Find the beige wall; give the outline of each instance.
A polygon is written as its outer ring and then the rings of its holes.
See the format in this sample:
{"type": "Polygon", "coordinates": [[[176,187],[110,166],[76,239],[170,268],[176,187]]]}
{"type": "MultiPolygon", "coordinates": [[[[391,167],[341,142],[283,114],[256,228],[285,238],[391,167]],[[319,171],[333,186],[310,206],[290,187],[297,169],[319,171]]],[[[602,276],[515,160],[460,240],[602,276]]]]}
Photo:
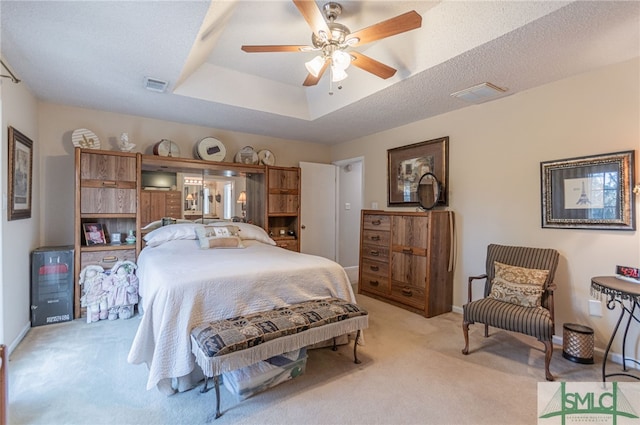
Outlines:
{"type": "Polygon", "coordinates": [[[42,147],[41,158],[43,191],[42,200],[45,210],[41,222],[43,238],[47,245],[73,244],[74,184],[74,161],[71,137],[73,130],[80,128],[87,128],[94,132],[101,141],[101,148],[109,150],[117,149],[118,138],[122,132],[128,132],[130,142],[137,144],[133,151],[152,155],[153,145],[161,139],[169,139],[179,144],[182,157],[193,158],[194,145],[204,137],[214,137],[222,141],[226,148],[227,153],[225,161],[232,162],[235,155],[241,148],[248,145],[257,150],[269,149],[276,155],[276,165],[287,166],[297,166],[299,161],[329,162],[329,149],[324,145],[266,137],[243,133],[232,132],[129,115],[79,108],[48,103],[39,103],[39,126],[42,147]]]}
{"type": "MultiPolygon", "coordinates": [[[[611,274],[616,264],[638,265],[640,250],[639,232],[551,229],[540,228],[540,161],[626,150],[637,150],[640,146],[640,88],[638,79],[640,64],[637,59],[480,105],[474,106],[332,147],[224,131],[133,116],[44,103],[37,104],[24,85],[3,86],[3,129],[12,124],[34,139],[37,160],[34,170],[34,218],[6,223],[6,211],[2,223],[2,266],[4,319],[4,340],[10,344],[28,322],[28,263],[30,250],[39,245],[61,245],[73,242],[73,165],[71,133],[75,128],[90,128],[110,150],[109,139],[114,143],[121,132],[128,132],[138,151],[149,153],[153,143],[165,137],[180,143],[183,154],[190,156],[196,141],[207,136],[217,137],[226,144],[229,159],[241,146],[250,145],[257,149],[269,148],[277,155],[279,165],[296,165],[298,161],[327,162],[363,156],[365,172],[365,208],[375,201],[383,208],[386,204],[386,149],[448,135],[450,139],[450,209],[456,213],[458,253],[455,275],[454,304],[458,309],[465,301],[466,277],[483,272],[486,244],[493,242],[558,248],[562,257],[556,280],[560,288],[557,294],[557,323],[578,322],[594,327],[598,347],[603,346],[618,314],[604,309],[604,318],[588,316],[589,284],[590,276],[611,274]],[[35,231],[35,223],[40,223],[40,233],[35,231]]],[[[6,163],[3,159],[2,175],[6,176],[6,163]]]]}
{"type": "Polygon", "coordinates": [[[556,298],[557,335],[562,335],[562,323],[575,322],[589,325],[595,329],[597,347],[604,347],[619,313],[605,310],[603,318],[588,316],[591,276],[612,275],[616,264],[640,266],[640,238],[637,231],[541,229],[540,178],[540,162],[544,161],[627,150],[638,150],[640,146],[640,65],[638,59],[550,84],[487,103],[473,106],[333,147],[332,161],[363,155],[365,159],[365,207],[371,207],[372,202],[378,202],[381,208],[386,205],[386,149],[445,136],[450,136],[449,208],[456,213],[458,251],[454,288],[454,305],[459,308],[466,302],[467,276],[483,273],[486,247],[490,242],[556,248],[562,255],[556,278],[559,288],[556,298]]]}
{"type": "Polygon", "coordinates": [[[6,79],[2,79],[0,101],[2,105],[2,127],[1,134],[2,144],[0,180],[2,184],[3,203],[0,233],[2,240],[1,253],[0,278],[1,290],[0,341],[9,346],[10,352],[29,329],[30,313],[30,252],[40,245],[40,235],[37,224],[40,216],[40,207],[39,196],[40,192],[38,159],[41,146],[37,122],[37,101],[31,94],[26,83],[15,84],[6,79]],[[7,182],[8,154],[8,126],[12,126],[34,141],[33,149],[32,192],[32,218],[8,221],[8,211],[5,200],[8,194],[7,182]]]}

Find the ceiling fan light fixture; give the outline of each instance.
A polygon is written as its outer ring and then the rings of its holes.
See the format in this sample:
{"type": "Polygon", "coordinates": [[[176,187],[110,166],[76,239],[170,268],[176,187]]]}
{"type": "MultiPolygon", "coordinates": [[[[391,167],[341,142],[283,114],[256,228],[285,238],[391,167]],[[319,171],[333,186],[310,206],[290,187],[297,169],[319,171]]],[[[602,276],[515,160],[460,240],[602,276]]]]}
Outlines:
{"type": "Polygon", "coordinates": [[[351,46],[352,46],[360,42],[360,38],[358,37],[351,37],[353,38],[348,38],[345,42],[346,45],[351,46]]]}
{"type": "Polygon", "coordinates": [[[345,71],[349,66],[351,62],[351,55],[342,50],[337,50],[332,53],[332,62],[334,67],[339,68],[345,71]]]}
{"type": "Polygon", "coordinates": [[[331,70],[332,77],[332,82],[338,82],[342,81],[348,77],[348,75],[345,71],[345,70],[341,68],[334,65],[332,65],[331,70]]]}
{"type": "Polygon", "coordinates": [[[318,76],[324,65],[325,59],[321,56],[316,56],[311,60],[305,63],[305,66],[309,73],[315,77],[319,77],[318,76]]]}

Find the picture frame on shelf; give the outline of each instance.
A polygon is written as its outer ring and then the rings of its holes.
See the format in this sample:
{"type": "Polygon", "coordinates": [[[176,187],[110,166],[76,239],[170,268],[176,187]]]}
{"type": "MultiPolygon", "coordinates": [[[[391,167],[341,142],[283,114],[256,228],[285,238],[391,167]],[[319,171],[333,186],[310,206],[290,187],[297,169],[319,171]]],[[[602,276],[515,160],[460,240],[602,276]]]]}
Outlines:
{"type": "Polygon", "coordinates": [[[9,157],[8,178],[8,195],[9,203],[8,220],[14,220],[31,218],[32,202],[32,180],[33,158],[33,141],[13,127],[8,126],[8,153],[9,157]]]}
{"type": "Polygon", "coordinates": [[[388,155],[387,206],[419,206],[417,195],[418,184],[422,175],[429,172],[434,174],[441,186],[440,196],[435,206],[448,206],[448,150],[449,136],[391,149],[387,150],[388,155]]]}
{"type": "Polygon", "coordinates": [[[613,230],[635,230],[635,214],[633,186],[634,178],[634,151],[624,151],[612,153],[540,162],[542,224],[542,228],[604,229],[613,230]]]}
{"type": "Polygon", "coordinates": [[[106,240],[104,232],[103,225],[99,223],[83,223],[83,230],[85,238],[86,246],[106,245],[106,240]]]}

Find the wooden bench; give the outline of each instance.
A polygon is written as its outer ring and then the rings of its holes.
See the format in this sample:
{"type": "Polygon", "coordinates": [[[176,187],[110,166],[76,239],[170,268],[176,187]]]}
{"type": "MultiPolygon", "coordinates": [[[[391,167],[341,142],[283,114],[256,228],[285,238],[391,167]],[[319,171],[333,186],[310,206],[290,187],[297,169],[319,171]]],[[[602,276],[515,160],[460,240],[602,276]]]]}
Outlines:
{"type": "Polygon", "coordinates": [[[192,329],[191,333],[192,351],[206,378],[201,392],[208,392],[208,380],[213,377],[216,394],[216,418],[220,417],[220,401],[219,376],[223,373],[251,365],[265,359],[334,338],[334,351],[336,337],[355,332],[356,336],[354,343],[354,363],[361,363],[357,357],[357,347],[361,329],[368,328],[368,312],[354,303],[337,298],[311,300],[271,310],[202,324],[192,329]]]}

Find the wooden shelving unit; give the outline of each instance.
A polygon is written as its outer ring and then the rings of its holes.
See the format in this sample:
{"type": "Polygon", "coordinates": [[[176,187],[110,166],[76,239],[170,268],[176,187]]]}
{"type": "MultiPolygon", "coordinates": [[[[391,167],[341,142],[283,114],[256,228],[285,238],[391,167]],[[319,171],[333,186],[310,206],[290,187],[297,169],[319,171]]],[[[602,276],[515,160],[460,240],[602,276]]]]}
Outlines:
{"type": "Polygon", "coordinates": [[[80,305],[82,289],[79,285],[79,276],[83,268],[89,265],[99,265],[108,270],[118,260],[136,261],[141,246],[139,236],[134,244],[123,243],[116,245],[111,243],[111,235],[116,232],[125,235],[130,231],[139,229],[139,215],[138,194],[140,190],[139,174],[141,159],[140,154],[75,148],[75,223],[74,260],[76,272],[74,282],[74,318],[83,317],[83,310],[80,305]],[[85,240],[83,226],[88,223],[101,223],[106,239],[105,244],[88,246],[85,240]]]}

